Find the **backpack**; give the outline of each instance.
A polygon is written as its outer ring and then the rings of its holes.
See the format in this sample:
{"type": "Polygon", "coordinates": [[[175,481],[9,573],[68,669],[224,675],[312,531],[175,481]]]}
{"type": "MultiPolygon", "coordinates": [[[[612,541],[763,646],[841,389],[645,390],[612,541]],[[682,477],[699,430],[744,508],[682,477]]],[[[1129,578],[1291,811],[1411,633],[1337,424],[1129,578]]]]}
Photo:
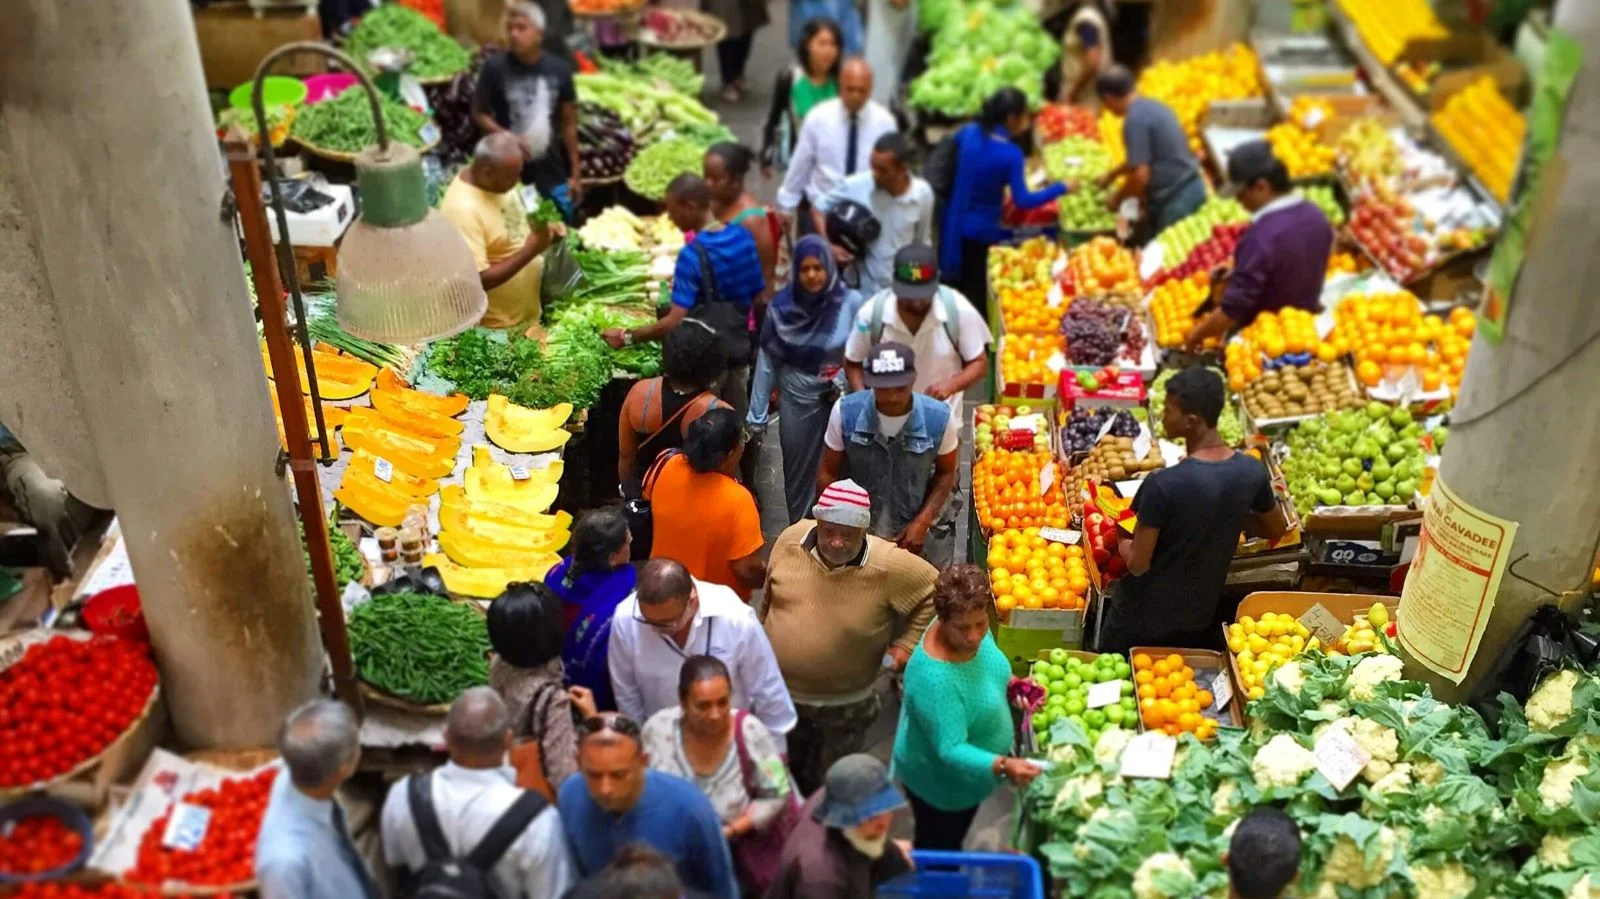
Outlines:
{"type": "Polygon", "coordinates": [[[732,302],[723,300],[716,286],[707,251],[697,240],[687,247],[696,253],[701,276],[703,294],[685,316],[709,329],[718,336],[726,354],[727,366],[730,370],[748,364],[752,343],[749,325],[751,315],[732,302]]]}
{"type": "MultiPolygon", "coordinates": [[[[937,290],[936,297],[945,314],[944,331],[952,346],[960,354],[959,336],[960,332],[959,312],[954,296],[950,290],[942,285],[937,290]]],[[[870,319],[870,344],[875,345],[882,341],[884,313],[887,304],[892,298],[892,291],[882,291],[871,300],[872,305],[870,319]]]]}
{"type": "Polygon", "coordinates": [[[444,835],[431,799],[431,774],[412,775],[408,783],[408,799],[411,812],[425,856],[425,862],[402,894],[410,899],[502,899],[492,885],[488,873],[547,804],[544,798],[532,791],[525,791],[495,822],[475,847],[462,858],[453,856],[444,835]]]}

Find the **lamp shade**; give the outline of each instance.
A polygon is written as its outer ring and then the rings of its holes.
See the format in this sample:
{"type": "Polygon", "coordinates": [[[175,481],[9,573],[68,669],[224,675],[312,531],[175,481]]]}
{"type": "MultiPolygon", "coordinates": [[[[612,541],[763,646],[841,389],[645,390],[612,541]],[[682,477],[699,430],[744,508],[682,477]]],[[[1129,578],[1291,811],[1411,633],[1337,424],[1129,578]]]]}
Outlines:
{"type": "Polygon", "coordinates": [[[420,159],[413,148],[392,142],[386,150],[368,146],[356,159],[363,213],[342,238],[337,263],[337,316],[340,327],[357,338],[392,344],[412,344],[454,335],[477,324],[488,307],[473,254],[452,224],[427,205],[420,159]]]}

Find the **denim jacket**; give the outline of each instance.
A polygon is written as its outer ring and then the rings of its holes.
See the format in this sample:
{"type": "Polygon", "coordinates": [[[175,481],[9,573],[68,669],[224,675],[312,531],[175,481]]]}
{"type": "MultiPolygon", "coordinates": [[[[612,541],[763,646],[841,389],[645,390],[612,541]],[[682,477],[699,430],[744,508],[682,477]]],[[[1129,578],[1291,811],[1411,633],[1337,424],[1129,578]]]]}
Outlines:
{"type": "Polygon", "coordinates": [[[872,534],[890,539],[914,519],[923,506],[933,480],[939,445],[946,429],[950,413],[949,405],[920,393],[913,394],[913,408],[900,434],[891,439],[879,434],[877,413],[872,390],[861,390],[840,399],[840,420],[849,475],[872,496],[872,534]]]}

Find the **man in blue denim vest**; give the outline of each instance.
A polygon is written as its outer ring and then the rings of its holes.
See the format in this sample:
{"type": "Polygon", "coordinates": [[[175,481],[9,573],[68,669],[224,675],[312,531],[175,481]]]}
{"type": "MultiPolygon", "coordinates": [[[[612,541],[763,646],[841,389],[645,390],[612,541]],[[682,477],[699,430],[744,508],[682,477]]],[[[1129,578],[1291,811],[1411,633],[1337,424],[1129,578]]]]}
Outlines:
{"type": "Polygon", "coordinates": [[[831,483],[845,477],[855,480],[871,496],[872,512],[871,532],[939,565],[949,560],[929,558],[924,551],[929,530],[934,526],[955,483],[958,440],[957,423],[947,404],[911,390],[916,377],[914,352],[902,343],[884,342],[872,346],[862,366],[866,389],[842,397],[833,407],[825,436],[825,447],[818,475],[818,495],[831,483]]]}

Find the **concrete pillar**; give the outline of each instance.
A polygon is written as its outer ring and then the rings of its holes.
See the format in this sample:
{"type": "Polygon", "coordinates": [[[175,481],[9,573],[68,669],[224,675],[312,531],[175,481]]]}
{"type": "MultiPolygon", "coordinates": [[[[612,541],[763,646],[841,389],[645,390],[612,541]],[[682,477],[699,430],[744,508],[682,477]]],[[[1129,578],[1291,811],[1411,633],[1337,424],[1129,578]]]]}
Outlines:
{"type": "Polygon", "coordinates": [[[54,304],[66,359],[113,504],[121,518],[177,735],[189,747],[268,745],[285,712],[316,692],[323,661],[288,489],[273,467],[279,451],[230,213],[223,212],[224,168],[214,136],[189,5],[181,0],[25,0],[8,5],[0,42],[0,131],[54,304]]]}
{"type": "Polygon", "coordinates": [[[1458,699],[1471,692],[1532,609],[1557,599],[1528,580],[1559,593],[1587,587],[1600,530],[1600,400],[1594,392],[1600,380],[1600,304],[1593,302],[1592,286],[1600,282],[1600,218],[1595,215],[1594,198],[1600,195],[1600,128],[1600,5],[1590,0],[1562,0],[1554,21],[1583,47],[1586,56],[1571,92],[1557,153],[1545,176],[1565,178],[1553,190],[1556,196],[1536,225],[1513,296],[1504,340],[1499,346],[1475,336],[1451,432],[1442,460],[1441,477],[1466,503],[1520,523],[1511,554],[1522,580],[1509,574],[1502,581],[1490,622],[1465,680],[1458,688],[1408,659],[1408,673],[1428,681],[1441,698],[1458,699]]]}

